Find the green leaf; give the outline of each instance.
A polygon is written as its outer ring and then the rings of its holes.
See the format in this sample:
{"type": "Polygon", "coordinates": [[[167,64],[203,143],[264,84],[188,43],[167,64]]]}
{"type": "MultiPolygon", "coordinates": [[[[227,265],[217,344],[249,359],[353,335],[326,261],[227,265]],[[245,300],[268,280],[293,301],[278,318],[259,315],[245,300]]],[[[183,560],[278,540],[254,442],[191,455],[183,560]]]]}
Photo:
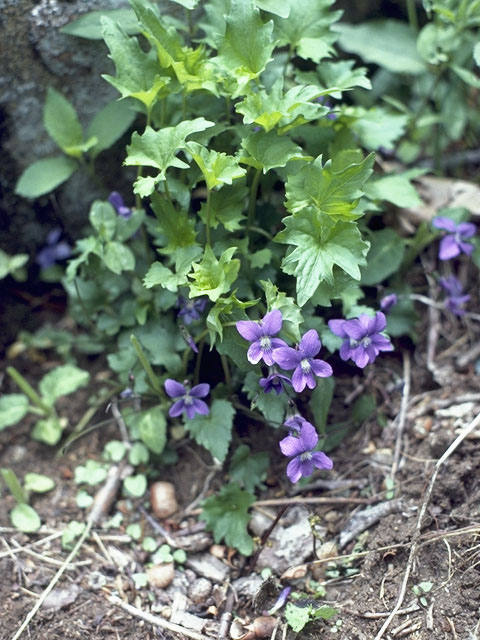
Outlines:
{"type": "Polygon", "coordinates": [[[132,271],[135,267],[135,256],[129,248],[120,242],[112,241],[106,243],[104,250],[103,259],[106,266],[114,273],[118,275],[124,271],[132,271]]]}
{"type": "Polygon", "coordinates": [[[211,453],[213,457],[223,462],[226,458],[232,434],[233,418],[235,414],[235,410],[232,405],[228,401],[221,399],[215,399],[210,408],[210,412],[207,416],[197,415],[192,419],[186,420],[185,427],[196,442],[204,447],[211,453]]]}
{"type": "MultiPolygon", "coordinates": [[[[404,134],[408,120],[408,116],[403,114],[394,114],[380,107],[375,107],[366,111],[362,109],[356,109],[357,117],[350,125],[352,130],[359,138],[362,145],[368,149],[373,150],[383,147],[389,149],[393,149],[396,141],[404,134]]],[[[350,115],[347,109],[346,116],[350,115]]]]}
{"type": "Polygon", "coordinates": [[[279,167],[283,167],[291,160],[312,160],[312,158],[303,156],[302,149],[286,136],[279,136],[273,131],[268,132],[258,131],[250,134],[242,140],[242,147],[247,151],[248,155],[241,155],[240,162],[254,167],[257,169],[262,169],[264,174],[271,169],[279,167]]]}
{"type": "Polygon", "coordinates": [[[82,489],[82,490],[78,491],[76,495],[76,504],[78,508],[84,509],[89,508],[92,504],[94,499],[89,493],[82,489]]]}
{"type": "Polygon", "coordinates": [[[290,212],[295,214],[312,205],[321,213],[339,219],[353,219],[361,215],[356,212],[358,200],[362,194],[362,187],[372,172],[375,158],[373,152],[358,164],[353,164],[337,172],[333,171],[331,159],[323,166],[321,155],[313,162],[304,166],[295,174],[288,177],[286,188],[286,207],[290,212]]]}
{"type": "Polygon", "coordinates": [[[367,197],[373,200],[385,200],[394,204],[399,207],[415,207],[422,206],[422,201],[419,197],[414,187],[411,183],[408,174],[402,174],[400,175],[390,175],[374,180],[369,181],[364,190],[367,197]]]}
{"type": "Polygon", "coordinates": [[[279,3],[278,0],[255,0],[256,6],[260,9],[279,16],[283,18],[287,18],[290,13],[290,4],[288,1],[286,2],[279,3]]]}
{"type": "Polygon", "coordinates": [[[209,150],[205,147],[195,142],[189,142],[186,146],[187,151],[191,154],[193,159],[200,169],[205,180],[208,189],[210,190],[227,184],[231,185],[233,180],[243,177],[247,171],[240,167],[237,159],[224,153],[219,153],[214,150],[209,150]]]}
{"type": "Polygon", "coordinates": [[[94,158],[102,151],[109,148],[115,142],[127,131],[135,119],[137,115],[128,103],[117,101],[109,103],[99,111],[95,115],[87,129],[86,136],[96,138],[97,142],[90,152],[91,157],[94,158]]]}
{"type": "MultiPolygon", "coordinates": [[[[129,463],[135,466],[148,463],[150,458],[149,449],[141,442],[135,442],[132,446],[130,450],[128,455],[128,459],[129,463]]],[[[153,434],[153,445],[160,449],[159,444],[160,444],[157,432],[158,428],[157,426],[153,434]]],[[[152,435],[150,431],[147,436],[148,438],[152,435]]]]}
{"type": "Polygon", "coordinates": [[[102,17],[101,20],[103,36],[110,52],[110,56],[115,65],[117,77],[106,75],[101,76],[115,87],[120,93],[122,98],[131,97],[136,99],[143,103],[148,113],[159,97],[165,93],[165,88],[170,82],[170,78],[166,76],[158,61],[154,49],[147,53],[142,50],[138,42],[137,38],[129,37],[121,27],[108,17],[102,17]]]}
{"type": "Polygon", "coordinates": [[[60,32],[70,35],[87,39],[100,40],[103,38],[101,20],[102,16],[105,16],[119,24],[126,33],[132,35],[140,32],[138,22],[132,9],[124,8],[126,9],[101,10],[88,12],[77,19],[67,24],[59,29],[60,32]]]}
{"type": "Polygon", "coordinates": [[[456,65],[452,65],[451,68],[458,76],[461,80],[470,86],[477,89],[480,88],[480,79],[475,73],[468,69],[463,68],[456,65]]]}
{"type": "MultiPolygon", "coordinates": [[[[242,369],[242,359],[239,360],[239,356],[243,359],[244,349],[244,342],[234,327],[226,327],[224,335],[223,322],[231,322],[235,320],[244,320],[248,318],[243,310],[258,303],[258,299],[245,302],[239,301],[234,293],[229,296],[224,298],[220,297],[209,311],[206,321],[209,332],[211,349],[215,343],[216,334],[219,335],[222,342],[217,345],[217,351],[221,354],[230,356],[237,366],[242,369]]],[[[250,370],[250,366],[245,365],[245,371],[250,370]]]]}
{"type": "Polygon", "coordinates": [[[209,245],[207,245],[201,263],[193,263],[193,273],[188,276],[194,281],[190,284],[190,297],[195,297],[207,295],[212,302],[216,302],[220,296],[230,291],[231,286],[237,277],[240,266],[240,260],[236,259],[232,259],[233,254],[237,251],[237,247],[231,247],[223,252],[218,261],[209,245]]]}
{"type": "Polygon", "coordinates": [[[193,133],[203,131],[215,124],[202,118],[184,121],[174,127],[166,127],[158,131],[147,126],[142,136],[135,132],[132,137],[132,143],[127,148],[128,155],[124,164],[131,166],[150,166],[158,169],[160,173],[148,183],[139,183],[140,185],[147,184],[147,191],[151,186],[151,191],[145,195],[150,195],[153,191],[156,183],[166,179],[166,171],[168,167],[189,168],[189,165],[175,156],[177,151],[186,148],[186,138],[193,133]]]}
{"type": "Polygon", "coordinates": [[[252,269],[256,268],[260,269],[267,265],[271,263],[273,255],[270,249],[265,248],[247,255],[247,259],[249,262],[252,269]]]}
{"type": "Polygon", "coordinates": [[[301,307],[313,296],[319,284],[325,281],[334,284],[333,267],[337,265],[353,278],[359,280],[361,275],[359,267],[366,265],[365,257],[368,251],[369,243],[363,241],[356,224],[345,222],[332,222],[328,216],[318,214],[310,209],[305,209],[299,215],[287,217],[283,221],[287,229],[278,233],[274,240],[281,243],[295,245],[297,248],[287,254],[282,263],[282,269],[285,273],[296,276],[297,298],[298,303],[301,307]]]}
{"type": "Polygon", "coordinates": [[[4,278],[11,274],[15,277],[15,272],[23,267],[27,263],[29,258],[28,254],[18,254],[11,256],[4,251],[0,249],[0,279],[4,278]]]}
{"type": "Polygon", "coordinates": [[[53,489],[55,485],[54,480],[47,476],[41,474],[33,473],[27,473],[24,478],[24,489],[28,492],[32,491],[36,493],[45,493],[53,489]]]}
{"type": "Polygon", "coordinates": [[[329,109],[323,105],[310,102],[322,94],[321,88],[314,85],[296,85],[283,94],[283,79],[279,78],[272,87],[270,92],[263,90],[250,94],[242,101],[235,105],[236,111],[244,116],[244,123],[249,124],[254,122],[264,128],[267,133],[279,124],[286,130],[312,120],[319,119],[328,113],[329,109]]]}
{"type": "Polygon", "coordinates": [[[113,207],[109,202],[97,200],[92,204],[89,215],[90,222],[100,237],[106,240],[111,240],[115,233],[117,225],[117,215],[113,207]]]}
{"type": "Polygon", "coordinates": [[[17,504],[10,513],[10,518],[13,525],[15,527],[21,531],[27,533],[37,532],[41,525],[41,521],[35,510],[27,504],[17,504]]]}
{"type": "Polygon", "coordinates": [[[132,209],[130,217],[126,218],[121,216],[117,216],[117,221],[116,240],[120,242],[124,242],[132,237],[139,229],[146,217],[144,209],[132,209]]]}
{"type": "Polygon", "coordinates": [[[161,253],[172,254],[178,249],[190,247],[195,244],[197,234],[195,230],[195,219],[183,211],[177,211],[171,202],[154,191],[151,198],[151,205],[157,219],[159,228],[165,236],[167,240],[167,245],[161,249],[161,253]]]}
{"type": "Polygon", "coordinates": [[[405,251],[405,245],[403,239],[392,229],[387,229],[371,232],[368,237],[371,243],[370,250],[367,257],[367,266],[362,269],[361,284],[368,286],[376,285],[380,283],[398,270],[402,262],[405,251]]]}
{"type": "Polygon", "coordinates": [[[126,446],[124,442],[117,440],[111,440],[104,446],[103,456],[106,460],[114,462],[119,462],[125,456],[126,450],[126,446]]]}
{"type": "Polygon", "coordinates": [[[177,4],[179,4],[187,9],[192,10],[196,7],[199,1],[200,0],[169,0],[174,2],[177,4]]]}
{"type": "Polygon", "coordinates": [[[74,477],[75,484],[86,484],[93,486],[102,482],[106,479],[108,472],[108,465],[91,459],[86,461],[84,466],[80,465],[75,468],[74,477]]]}
{"type": "Polygon", "coordinates": [[[315,426],[320,433],[324,433],[326,428],[328,412],[333,398],[333,394],[335,386],[335,380],[333,376],[326,378],[318,378],[316,387],[312,392],[309,404],[314,416],[315,426]]]}
{"type": "Polygon", "coordinates": [[[218,494],[207,498],[202,504],[203,510],[199,517],[206,522],[207,529],[212,530],[216,544],[223,541],[229,546],[238,549],[242,554],[248,556],[253,552],[253,540],[246,530],[250,517],[247,511],[256,498],[251,493],[241,490],[237,484],[231,483],[222,487],[218,494]]]}
{"type": "Polygon", "coordinates": [[[15,500],[19,503],[28,503],[28,497],[17,476],[13,470],[9,468],[0,468],[0,474],[8,488],[15,500]]]}
{"type": "Polygon", "coordinates": [[[15,187],[15,193],[28,198],[36,198],[52,191],[70,177],[78,167],[77,162],[71,158],[62,156],[58,157],[46,158],[37,161],[30,165],[21,175],[15,187]]]}
{"type": "Polygon", "coordinates": [[[265,292],[268,311],[277,310],[281,310],[283,321],[282,329],[294,336],[295,340],[300,341],[300,326],[303,322],[302,312],[295,302],[293,298],[288,296],[283,292],[279,290],[277,286],[272,284],[271,280],[259,282],[265,292]]]}
{"type": "MultiPolygon", "coordinates": [[[[275,392],[265,393],[259,383],[260,376],[251,370],[251,365],[250,370],[245,377],[243,388],[251,402],[251,409],[257,409],[262,413],[268,424],[275,428],[283,424],[288,404],[288,398],[286,394],[282,394],[277,396],[275,392]]],[[[244,340],[242,356],[247,364],[246,351],[248,345],[244,340]]]]}
{"type": "Polygon", "coordinates": [[[230,12],[226,17],[226,27],[225,34],[218,37],[218,60],[220,64],[234,75],[238,83],[238,87],[233,96],[234,98],[241,95],[249,81],[259,76],[270,60],[275,44],[272,38],[273,22],[263,23],[259,10],[255,8],[254,0],[231,0],[231,7],[230,12]]]}
{"type": "Polygon", "coordinates": [[[39,386],[39,390],[43,400],[49,405],[52,406],[58,398],[69,394],[75,391],[79,388],[86,385],[90,378],[89,373],[73,365],[63,365],[57,367],[45,375],[41,380],[39,386]]]}
{"type": "Polygon", "coordinates": [[[340,34],[339,41],[341,48],[348,52],[357,54],[366,62],[374,63],[394,73],[420,74],[426,71],[426,66],[417,52],[415,31],[406,23],[398,20],[383,20],[369,22],[358,25],[340,24],[335,27],[340,34]]]}
{"type": "Polygon", "coordinates": [[[310,59],[318,63],[322,58],[329,57],[333,51],[332,45],[338,36],[332,32],[331,27],[342,15],[342,11],[332,11],[331,6],[335,0],[287,0],[291,10],[287,18],[283,18],[275,16],[274,21],[275,26],[274,37],[279,39],[279,45],[289,45],[291,51],[295,51],[298,56],[305,59],[310,59]]]}
{"type": "Polygon", "coordinates": [[[127,495],[135,498],[139,498],[143,496],[147,489],[147,480],[145,474],[138,474],[136,475],[129,476],[123,480],[123,486],[127,495]]]}
{"type": "Polygon", "coordinates": [[[62,539],[62,547],[68,549],[73,548],[73,544],[76,538],[77,538],[84,532],[86,525],[84,522],[70,521],[67,526],[63,530],[62,539]]]}
{"type": "Polygon", "coordinates": [[[257,486],[262,487],[269,465],[269,458],[268,453],[264,452],[252,454],[250,448],[246,445],[242,443],[235,451],[232,457],[228,472],[231,479],[252,494],[257,486]]]}
{"type": "Polygon", "coordinates": [[[27,414],[29,406],[28,398],[22,394],[8,394],[0,397],[0,431],[18,422],[27,414]]]}
{"type": "Polygon", "coordinates": [[[475,62],[477,66],[480,66],[480,42],[477,42],[474,47],[473,52],[473,57],[475,62]]]}
{"type": "Polygon", "coordinates": [[[165,448],[166,442],[166,421],[164,412],[160,406],[155,406],[141,413],[136,424],[141,439],[150,450],[156,454],[161,454],[165,448]]]}
{"type": "Polygon", "coordinates": [[[66,419],[61,420],[55,416],[50,416],[44,419],[40,419],[35,425],[31,433],[31,437],[36,440],[52,446],[56,445],[60,439],[63,431],[67,424],[66,419]]]}
{"type": "Polygon", "coordinates": [[[328,620],[338,613],[336,609],[325,605],[318,607],[310,603],[305,606],[298,606],[290,602],[288,602],[285,611],[285,617],[290,627],[297,633],[301,632],[303,629],[309,622],[319,618],[328,620]]]}
{"type": "Polygon", "coordinates": [[[353,69],[355,62],[352,60],[325,61],[318,67],[318,73],[325,88],[326,93],[336,99],[340,99],[345,91],[358,87],[366,89],[371,89],[371,84],[370,80],[366,75],[368,70],[364,67],[360,67],[353,69]]]}
{"type": "Polygon", "coordinates": [[[51,137],[66,154],[76,157],[80,157],[81,153],[71,150],[76,148],[82,144],[83,140],[83,132],[76,112],[72,104],[61,94],[49,86],[47,93],[44,109],[44,126],[51,137]]]}
{"type": "Polygon", "coordinates": [[[69,261],[66,271],[66,282],[68,283],[72,281],[77,275],[78,270],[81,265],[87,263],[90,255],[92,254],[101,255],[101,240],[98,238],[93,236],[89,236],[76,241],[75,252],[81,254],[69,261]]]}
{"type": "MultiPolygon", "coordinates": [[[[243,213],[248,194],[248,190],[243,179],[241,181],[223,187],[220,191],[214,191],[210,193],[210,225],[214,230],[221,223],[227,231],[235,231],[241,228],[241,223],[245,217],[243,213]]],[[[207,206],[205,201],[200,208],[199,215],[202,221],[206,224],[206,214],[207,206]]]]}

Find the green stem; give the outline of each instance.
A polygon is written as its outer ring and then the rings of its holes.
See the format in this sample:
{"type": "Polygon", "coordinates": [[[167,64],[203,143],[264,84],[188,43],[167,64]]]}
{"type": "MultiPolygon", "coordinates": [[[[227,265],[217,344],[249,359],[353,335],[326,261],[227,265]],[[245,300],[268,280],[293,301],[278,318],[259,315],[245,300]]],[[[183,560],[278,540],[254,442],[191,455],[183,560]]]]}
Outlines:
{"type": "Polygon", "coordinates": [[[195,362],[194,379],[193,386],[197,385],[199,381],[199,375],[201,362],[203,351],[204,346],[205,344],[204,337],[201,337],[198,342],[198,353],[196,363],[195,362]]]}
{"type": "Polygon", "coordinates": [[[46,404],[21,374],[13,367],[7,367],[6,371],[19,387],[38,408],[42,410],[43,415],[52,416],[56,415],[53,407],[46,404]]]}
{"type": "Polygon", "coordinates": [[[149,378],[153,388],[163,399],[163,391],[159,381],[150,364],[146,356],[140,343],[133,333],[130,337],[130,340],[134,348],[141,363],[149,378]]]}
{"type": "Polygon", "coordinates": [[[406,0],[407,11],[409,23],[411,28],[416,32],[418,32],[418,19],[416,9],[415,0],[406,0]]]}
{"type": "Polygon", "coordinates": [[[232,395],[232,382],[229,369],[228,362],[226,356],[222,354],[221,357],[220,355],[223,371],[224,371],[225,379],[230,396],[232,395]]]}
{"type": "Polygon", "coordinates": [[[28,500],[27,495],[25,491],[21,485],[16,475],[12,469],[6,468],[1,468],[0,472],[8,488],[12,494],[18,504],[28,504],[28,500]]]}
{"type": "Polygon", "coordinates": [[[78,300],[87,320],[91,327],[95,330],[97,330],[97,328],[95,324],[91,318],[89,313],[85,306],[79,290],[78,283],[76,278],[74,278],[73,281],[78,300]]]}
{"type": "Polygon", "coordinates": [[[226,116],[227,124],[230,124],[231,122],[231,99],[229,95],[227,95],[226,98],[226,116]]]}
{"type": "Polygon", "coordinates": [[[255,174],[251,184],[249,200],[248,211],[247,225],[246,232],[247,241],[248,243],[250,229],[253,223],[258,190],[261,173],[261,169],[258,169],[255,174]]]}
{"type": "Polygon", "coordinates": [[[255,226],[250,226],[250,231],[255,232],[265,237],[269,240],[272,240],[273,236],[269,233],[263,229],[259,227],[255,226]]]}
{"type": "Polygon", "coordinates": [[[211,246],[211,196],[210,198],[211,191],[207,187],[207,192],[206,215],[206,239],[207,245],[211,246]]]}

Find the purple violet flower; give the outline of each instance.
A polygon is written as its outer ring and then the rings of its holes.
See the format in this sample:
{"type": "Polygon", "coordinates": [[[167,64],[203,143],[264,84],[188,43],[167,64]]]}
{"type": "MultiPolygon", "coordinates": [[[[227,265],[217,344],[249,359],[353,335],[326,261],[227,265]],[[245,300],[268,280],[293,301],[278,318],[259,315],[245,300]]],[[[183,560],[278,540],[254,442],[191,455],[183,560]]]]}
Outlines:
{"type": "Polygon", "coordinates": [[[363,368],[368,364],[373,362],[381,351],[393,351],[393,346],[388,338],[380,333],[386,328],[386,320],[385,315],[381,312],[377,312],[375,318],[363,313],[357,318],[346,320],[330,320],[328,323],[330,330],[336,335],[345,339],[340,349],[339,353],[342,360],[352,359],[358,367],[363,368]]]}
{"type": "Polygon", "coordinates": [[[275,370],[272,370],[266,378],[261,378],[259,381],[260,386],[262,387],[265,393],[270,393],[273,389],[277,396],[281,394],[284,388],[284,384],[286,383],[290,385],[292,384],[290,378],[280,373],[275,370]]]}
{"type": "Polygon", "coordinates": [[[447,296],[444,302],[446,308],[452,313],[458,316],[465,315],[465,311],[463,308],[464,304],[470,300],[470,295],[464,294],[461,282],[453,275],[448,275],[450,276],[440,278],[439,283],[446,292],[447,296]]]}
{"type": "Polygon", "coordinates": [[[283,340],[273,337],[281,331],[283,319],[280,310],[273,310],[266,314],[264,318],[259,322],[249,321],[238,321],[235,326],[242,337],[252,343],[249,348],[247,354],[247,358],[251,364],[256,364],[262,359],[269,366],[274,365],[273,350],[278,348],[287,346],[283,340]]]}
{"type": "Polygon", "coordinates": [[[71,246],[65,241],[59,241],[62,232],[60,227],[56,227],[47,234],[45,246],[37,253],[36,260],[37,264],[43,269],[53,266],[58,261],[64,260],[71,255],[71,246]]]}
{"type": "Polygon", "coordinates": [[[302,425],[298,436],[290,435],[281,440],[279,444],[281,450],[284,455],[292,458],[287,467],[287,476],[292,483],[296,482],[303,476],[311,476],[315,467],[321,469],[331,469],[333,466],[333,462],[325,453],[313,451],[318,442],[318,435],[313,425],[305,421],[302,425]]]}
{"type": "Polygon", "coordinates": [[[388,313],[392,307],[398,304],[398,296],[394,292],[383,297],[380,301],[380,306],[382,310],[384,313],[388,313]]]}
{"type": "Polygon", "coordinates": [[[311,389],[315,388],[316,384],[314,376],[323,377],[327,377],[331,376],[333,372],[331,366],[323,360],[318,359],[314,359],[320,350],[322,345],[316,330],[312,329],[305,333],[296,349],[286,346],[275,349],[273,356],[274,361],[282,368],[286,370],[294,369],[292,377],[292,384],[295,391],[299,392],[303,391],[306,385],[311,389]]]}
{"type": "Polygon", "coordinates": [[[270,610],[266,612],[266,615],[272,616],[276,612],[281,609],[286,602],[293,587],[287,586],[280,593],[275,603],[270,610]]]}
{"type": "Polygon", "coordinates": [[[294,435],[299,433],[304,423],[309,422],[298,413],[290,417],[285,420],[284,425],[289,428],[289,435],[294,435]]]}
{"type": "Polygon", "coordinates": [[[210,385],[206,383],[199,384],[190,389],[178,382],[172,379],[167,379],[164,384],[166,393],[172,398],[179,398],[170,408],[169,413],[169,417],[177,417],[184,411],[189,419],[194,418],[195,414],[208,415],[209,409],[206,403],[199,399],[206,397],[210,390],[210,385]]]}
{"type": "Polygon", "coordinates": [[[116,209],[118,215],[123,218],[128,219],[132,216],[132,209],[126,206],[124,202],[123,198],[120,193],[114,191],[109,194],[108,200],[112,206],[116,209]]]}
{"type": "Polygon", "coordinates": [[[460,223],[457,225],[452,219],[440,216],[433,219],[431,224],[436,228],[449,232],[441,239],[439,250],[439,260],[447,260],[456,257],[462,252],[469,255],[473,252],[474,247],[472,244],[464,241],[475,235],[476,231],[476,226],[472,223],[460,223]]]}
{"type": "Polygon", "coordinates": [[[208,300],[204,297],[196,298],[192,300],[188,300],[181,296],[180,295],[177,301],[177,305],[180,309],[178,316],[182,318],[184,323],[188,325],[200,318],[200,314],[204,311],[208,300]]]}

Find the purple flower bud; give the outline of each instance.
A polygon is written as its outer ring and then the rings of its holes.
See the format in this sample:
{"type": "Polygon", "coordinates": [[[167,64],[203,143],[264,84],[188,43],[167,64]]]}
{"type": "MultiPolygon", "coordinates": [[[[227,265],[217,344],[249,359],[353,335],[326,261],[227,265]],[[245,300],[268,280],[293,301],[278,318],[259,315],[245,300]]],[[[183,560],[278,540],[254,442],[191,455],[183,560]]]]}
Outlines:
{"type": "Polygon", "coordinates": [[[281,331],[283,319],[280,310],[273,310],[266,314],[264,318],[259,322],[249,321],[237,321],[236,327],[241,336],[252,343],[249,348],[247,354],[247,358],[251,364],[257,364],[261,359],[269,366],[274,365],[273,350],[282,347],[287,346],[283,340],[273,337],[281,331]]]}
{"type": "Polygon", "coordinates": [[[458,225],[450,218],[438,216],[432,220],[432,224],[435,228],[444,230],[448,232],[441,240],[439,250],[439,260],[448,260],[458,256],[463,252],[468,255],[472,253],[474,248],[473,244],[464,241],[475,235],[476,231],[476,226],[471,223],[459,223],[458,225]]]}
{"type": "Polygon", "coordinates": [[[130,218],[132,214],[132,209],[126,206],[124,202],[123,198],[120,193],[114,191],[109,194],[108,200],[112,206],[116,209],[118,215],[126,219],[130,218]]]}
{"type": "Polygon", "coordinates": [[[373,362],[381,351],[392,351],[393,347],[389,339],[381,333],[386,328],[386,320],[385,315],[381,312],[377,312],[376,316],[372,317],[366,314],[362,314],[357,318],[349,320],[330,320],[328,323],[330,330],[336,335],[345,339],[340,349],[339,354],[342,360],[352,359],[358,367],[363,368],[368,364],[373,362]]]}
{"type": "Polygon", "coordinates": [[[180,325],[180,330],[183,338],[187,344],[194,352],[198,354],[198,349],[196,344],[191,335],[184,326],[185,325],[180,325]]]}
{"type": "Polygon", "coordinates": [[[268,615],[272,615],[276,612],[283,607],[286,602],[291,591],[292,587],[286,586],[280,593],[275,603],[272,607],[268,612],[268,615]]]}
{"type": "Polygon", "coordinates": [[[209,415],[209,409],[206,403],[200,399],[206,397],[210,390],[210,385],[206,383],[199,384],[190,389],[182,384],[172,379],[167,379],[164,385],[166,393],[172,398],[179,399],[170,407],[169,414],[170,417],[177,417],[184,412],[189,419],[194,418],[195,414],[205,415],[209,415]]]}
{"type": "Polygon", "coordinates": [[[380,306],[382,310],[384,313],[388,313],[392,307],[398,304],[398,296],[394,292],[383,297],[380,301],[380,306]]]}
{"type": "Polygon", "coordinates": [[[271,368],[271,371],[268,376],[269,377],[259,379],[259,383],[262,387],[265,393],[270,393],[273,389],[278,397],[279,393],[283,393],[284,385],[286,383],[290,385],[292,384],[290,378],[278,372],[271,368]]]}
{"type": "Polygon", "coordinates": [[[331,376],[333,372],[331,366],[323,360],[318,359],[314,359],[320,350],[322,345],[316,330],[312,329],[305,333],[296,349],[286,346],[275,349],[273,353],[273,359],[280,367],[286,370],[294,369],[292,377],[292,384],[295,391],[299,392],[303,391],[306,386],[311,389],[315,388],[316,384],[314,376],[323,377],[327,377],[331,376]]]}
{"type": "Polygon", "coordinates": [[[318,442],[318,435],[313,425],[305,421],[302,425],[297,436],[290,435],[281,440],[279,444],[281,450],[284,455],[292,458],[287,467],[287,476],[292,483],[297,482],[301,477],[311,476],[315,467],[319,469],[331,469],[333,466],[333,462],[324,452],[313,452],[318,442]]]}

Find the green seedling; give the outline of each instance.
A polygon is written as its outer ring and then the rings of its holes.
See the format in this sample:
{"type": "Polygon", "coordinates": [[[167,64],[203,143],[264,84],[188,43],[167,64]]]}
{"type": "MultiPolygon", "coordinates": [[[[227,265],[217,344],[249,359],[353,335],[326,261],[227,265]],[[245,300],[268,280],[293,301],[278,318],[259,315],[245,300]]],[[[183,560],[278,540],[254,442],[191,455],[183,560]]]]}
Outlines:
{"type": "Polygon", "coordinates": [[[54,481],[50,478],[44,475],[33,473],[26,474],[24,480],[24,485],[22,486],[13,470],[6,468],[1,468],[0,473],[4,481],[17,503],[10,513],[10,518],[13,525],[20,530],[27,533],[34,532],[40,528],[41,524],[40,518],[34,509],[29,505],[29,501],[31,493],[44,493],[50,491],[55,485],[54,481]]]}

